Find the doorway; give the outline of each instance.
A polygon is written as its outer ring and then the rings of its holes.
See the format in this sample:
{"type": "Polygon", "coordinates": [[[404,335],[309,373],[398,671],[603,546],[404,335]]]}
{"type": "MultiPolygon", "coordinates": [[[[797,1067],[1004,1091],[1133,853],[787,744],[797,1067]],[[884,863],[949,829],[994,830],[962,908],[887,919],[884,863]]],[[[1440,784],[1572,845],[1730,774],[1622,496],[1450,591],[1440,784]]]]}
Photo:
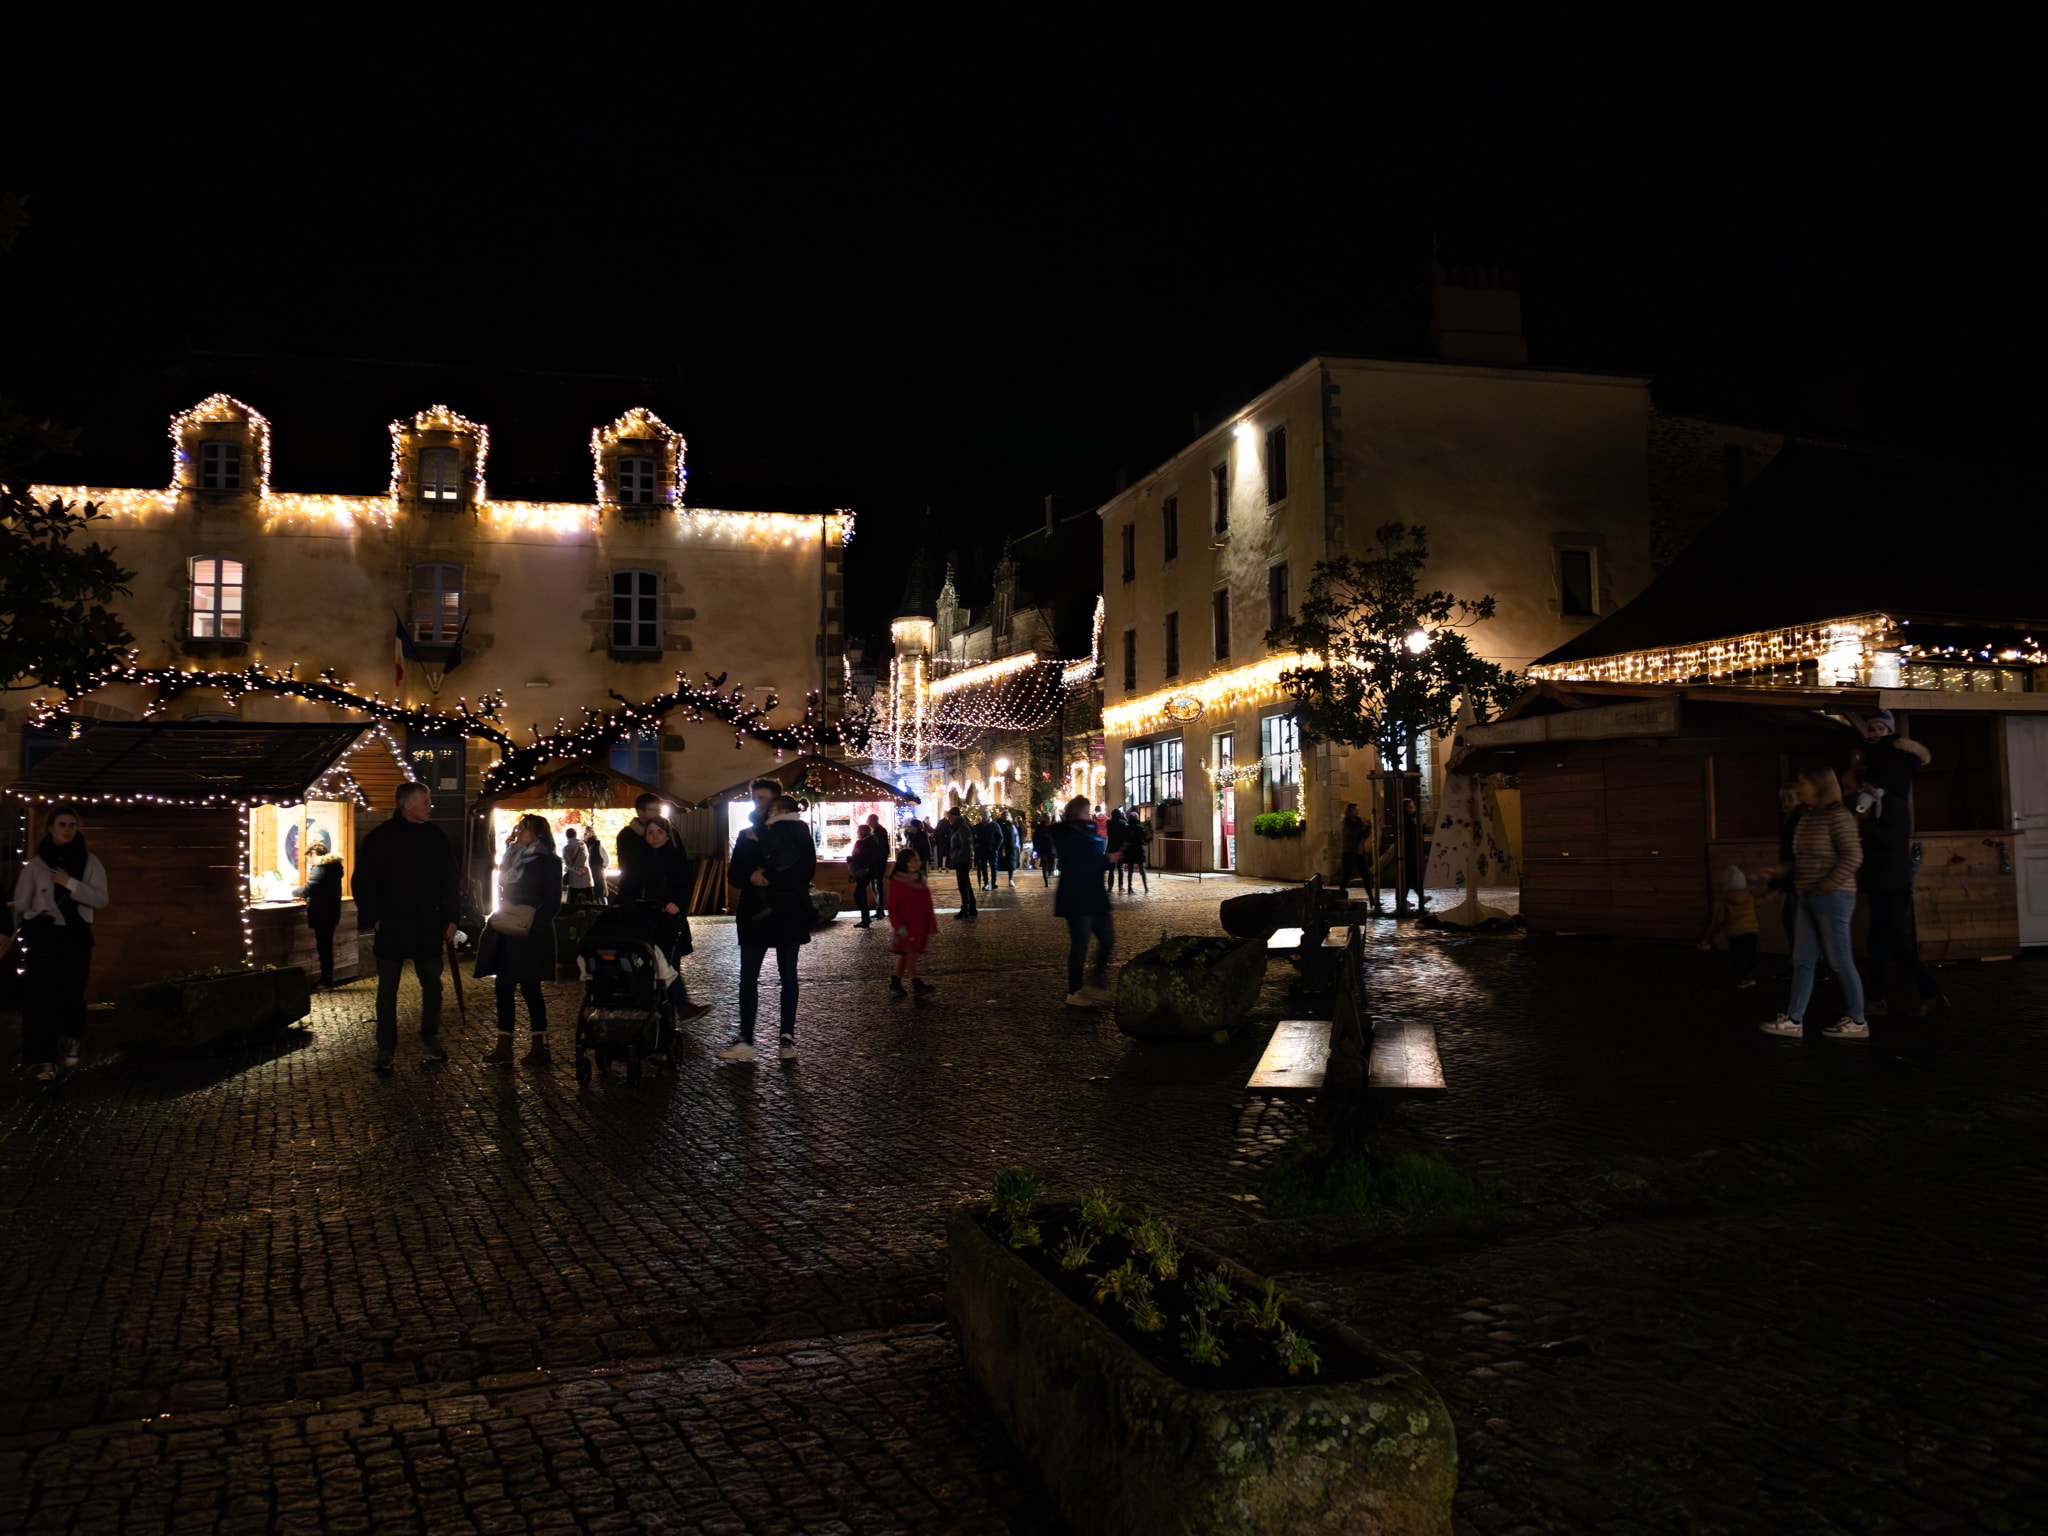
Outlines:
{"type": "Polygon", "coordinates": [[[1225,871],[1234,871],[1236,867],[1235,846],[1235,810],[1236,786],[1225,778],[1222,771],[1234,766],[1234,732],[1222,732],[1214,738],[1214,762],[1218,771],[1212,845],[1216,851],[1217,867],[1225,871]]]}
{"type": "Polygon", "coordinates": [[[2005,719],[2011,818],[2016,876],[2019,936],[2022,945],[2048,945],[2048,717],[2009,715],[2005,719]]]}

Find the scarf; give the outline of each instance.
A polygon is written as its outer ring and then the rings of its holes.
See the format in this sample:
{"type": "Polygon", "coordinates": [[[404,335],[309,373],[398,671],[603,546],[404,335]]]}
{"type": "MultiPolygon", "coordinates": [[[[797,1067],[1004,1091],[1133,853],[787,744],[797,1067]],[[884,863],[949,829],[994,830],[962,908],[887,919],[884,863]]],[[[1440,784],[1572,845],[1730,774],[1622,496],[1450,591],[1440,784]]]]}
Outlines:
{"type": "MultiPolygon", "coordinates": [[[[77,835],[67,844],[59,846],[47,832],[38,847],[37,857],[52,870],[61,870],[75,880],[85,875],[89,853],[83,833],[77,835]]],[[[61,919],[67,927],[81,922],[71,890],[53,882],[53,892],[61,919]]]]}

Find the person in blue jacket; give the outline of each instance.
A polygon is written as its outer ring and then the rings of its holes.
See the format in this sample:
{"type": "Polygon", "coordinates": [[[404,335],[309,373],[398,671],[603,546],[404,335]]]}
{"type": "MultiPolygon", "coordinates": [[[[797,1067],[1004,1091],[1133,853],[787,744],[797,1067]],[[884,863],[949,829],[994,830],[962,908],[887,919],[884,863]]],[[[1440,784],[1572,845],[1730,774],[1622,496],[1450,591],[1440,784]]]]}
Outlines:
{"type": "Polygon", "coordinates": [[[1115,943],[1106,876],[1113,856],[1107,853],[1105,839],[1097,833],[1086,796],[1078,796],[1069,801],[1053,837],[1059,880],[1055,898],[1055,914],[1066,919],[1070,935],[1067,1006],[1088,1007],[1108,1002],[1107,974],[1115,943]],[[1090,934],[1098,941],[1092,988],[1083,986],[1090,934]]]}

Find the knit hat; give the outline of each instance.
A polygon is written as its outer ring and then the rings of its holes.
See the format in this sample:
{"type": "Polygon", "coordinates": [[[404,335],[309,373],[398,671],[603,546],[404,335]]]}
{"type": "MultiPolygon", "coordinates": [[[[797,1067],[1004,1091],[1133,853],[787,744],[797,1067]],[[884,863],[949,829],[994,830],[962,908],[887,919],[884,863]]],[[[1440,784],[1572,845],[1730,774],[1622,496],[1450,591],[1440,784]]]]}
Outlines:
{"type": "Polygon", "coordinates": [[[1742,868],[1730,866],[1724,877],[1723,889],[1730,893],[1746,890],[1748,886],[1748,879],[1742,868]]]}
{"type": "Polygon", "coordinates": [[[1869,718],[1871,724],[1882,724],[1890,734],[1895,736],[1898,732],[1895,717],[1892,711],[1888,709],[1881,709],[1869,718]]]}

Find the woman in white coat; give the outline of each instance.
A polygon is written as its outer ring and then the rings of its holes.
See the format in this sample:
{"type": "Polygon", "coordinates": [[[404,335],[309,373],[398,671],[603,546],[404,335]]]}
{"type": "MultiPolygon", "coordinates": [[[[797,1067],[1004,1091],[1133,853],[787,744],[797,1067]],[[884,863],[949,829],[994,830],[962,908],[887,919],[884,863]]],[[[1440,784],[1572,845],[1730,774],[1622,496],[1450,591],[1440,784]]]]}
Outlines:
{"type": "Polygon", "coordinates": [[[37,1081],[54,1081],[60,1062],[67,1070],[78,1064],[86,1018],[85,992],[90,972],[94,914],[110,901],[102,862],[87,849],[79,807],[67,803],[54,806],[35,857],[24,864],[14,892],[13,907],[18,928],[15,940],[24,973],[23,1061],[37,1081]]]}

